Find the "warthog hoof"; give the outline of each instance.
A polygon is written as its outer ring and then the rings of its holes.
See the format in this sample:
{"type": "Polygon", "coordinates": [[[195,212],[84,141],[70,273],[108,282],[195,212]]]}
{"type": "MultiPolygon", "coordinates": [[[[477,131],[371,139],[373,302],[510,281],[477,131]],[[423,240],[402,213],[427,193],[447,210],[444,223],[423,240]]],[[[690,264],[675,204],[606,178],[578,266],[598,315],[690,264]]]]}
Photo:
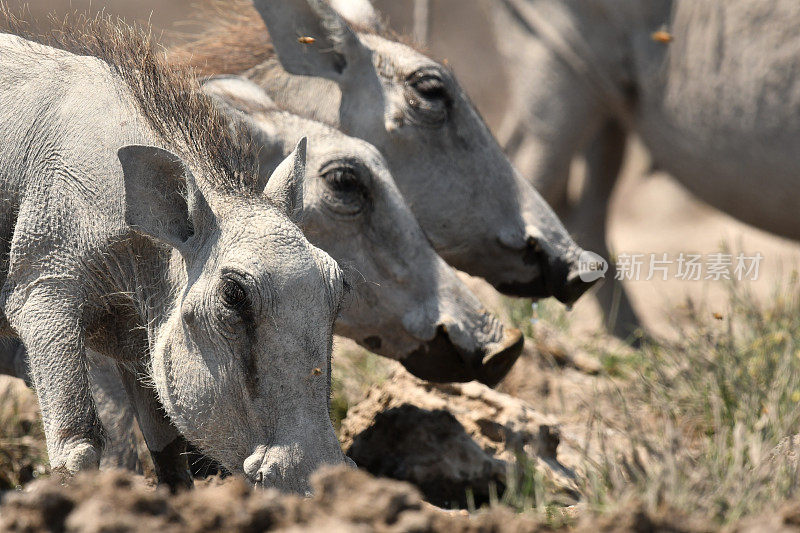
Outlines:
{"type": "Polygon", "coordinates": [[[157,478],[159,485],[167,485],[173,494],[179,490],[193,488],[193,478],[188,466],[187,453],[187,443],[182,437],[178,437],[159,452],[151,451],[157,478]]]}
{"type": "Polygon", "coordinates": [[[60,462],[57,457],[50,463],[53,464],[52,473],[59,475],[65,479],[81,471],[98,469],[101,455],[100,452],[94,444],[84,441],[80,441],[73,444],[66,444],[60,456],[65,458],[60,462]]]}

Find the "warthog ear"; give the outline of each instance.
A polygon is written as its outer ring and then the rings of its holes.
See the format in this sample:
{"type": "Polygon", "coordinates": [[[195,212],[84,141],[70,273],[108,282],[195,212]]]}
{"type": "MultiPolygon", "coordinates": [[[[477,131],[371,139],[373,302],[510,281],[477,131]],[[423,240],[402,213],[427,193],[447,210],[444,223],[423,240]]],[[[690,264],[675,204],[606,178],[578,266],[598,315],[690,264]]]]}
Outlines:
{"type": "Polygon", "coordinates": [[[351,24],[371,29],[374,31],[380,31],[384,28],[379,16],[369,0],[329,0],[332,7],[346,20],[351,24]]]}
{"type": "Polygon", "coordinates": [[[306,154],[307,140],[304,136],[290,155],[283,160],[272,174],[262,194],[268,198],[294,222],[298,224],[302,216],[303,204],[303,188],[306,171],[306,154]]]}
{"type": "Polygon", "coordinates": [[[297,75],[317,76],[339,81],[347,68],[361,61],[370,61],[370,53],[347,23],[326,0],[253,0],[253,4],[265,22],[280,62],[287,72],[297,75]]]}
{"type": "Polygon", "coordinates": [[[118,157],[123,168],[125,192],[125,220],[133,229],[176,248],[182,252],[186,251],[185,243],[194,233],[195,224],[201,220],[200,212],[208,209],[206,202],[196,185],[192,173],[178,156],[164,149],[152,146],[129,145],[118,149],[118,157]]]}

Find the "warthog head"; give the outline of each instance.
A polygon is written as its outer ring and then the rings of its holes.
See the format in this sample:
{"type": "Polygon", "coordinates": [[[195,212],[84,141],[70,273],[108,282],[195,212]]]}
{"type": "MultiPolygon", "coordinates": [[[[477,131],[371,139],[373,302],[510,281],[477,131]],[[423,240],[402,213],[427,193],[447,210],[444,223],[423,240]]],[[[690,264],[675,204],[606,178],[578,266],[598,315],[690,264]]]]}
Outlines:
{"type": "Polygon", "coordinates": [[[211,179],[195,180],[187,165],[171,153],[155,147],[129,146],[119,150],[126,183],[126,221],[137,231],[174,247],[171,272],[174,300],[156,332],[152,348],[152,378],[164,409],[182,433],[233,472],[243,473],[256,483],[304,493],[309,475],[319,464],[345,462],[329,417],[330,363],[333,324],[343,297],[343,279],[337,263],[309,243],[295,224],[301,212],[306,139],[276,170],[263,192],[248,195],[205,186],[211,179]]]}
{"type": "MultiPolygon", "coordinates": [[[[267,27],[283,73],[270,61],[249,71],[247,75],[267,89],[275,101],[291,110],[340,127],[345,133],[370,141],[385,157],[402,194],[437,252],[450,264],[473,275],[482,276],[504,293],[533,297],[554,296],[564,303],[573,303],[591,284],[581,280],[578,258],[581,252],[556,216],[528,182],[515,171],[450,69],[416,50],[362,26],[376,21],[363,0],[346,14],[363,19],[351,25],[324,0],[252,0],[267,27]]],[[[342,0],[335,4],[343,10],[348,1],[342,0]]]]}
{"type": "Polygon", "coordinates": [[[349,337],[376,353],[400,360],[420,378],[439,381],[462,381],[474,379],[493,385],[503,378],[522,350],[523,338],[518,330],[504,328],[498,320],[487,312],[454,272],[434,251],[398,191],[384,159],[373,146],[322,124],[279,110],[260,87],[242,77],[228,76],[208,79],[202,89],[239,123],[248,126],[258,150],[263,179],[268,179],[264,169],[273,169],[295,145],[301,132],[310,138],[302,226],[309,240],[330,254],[346,269],[353,272],[354,288],[336,323],[336,333],[349,337]]]}

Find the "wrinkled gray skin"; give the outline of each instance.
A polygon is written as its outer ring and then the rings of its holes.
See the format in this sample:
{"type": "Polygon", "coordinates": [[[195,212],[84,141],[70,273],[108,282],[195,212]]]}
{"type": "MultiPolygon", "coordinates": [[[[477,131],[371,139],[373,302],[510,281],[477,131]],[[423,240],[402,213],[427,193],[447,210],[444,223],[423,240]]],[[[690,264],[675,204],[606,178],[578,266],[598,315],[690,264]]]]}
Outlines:
{"type": "Polygon", "coordinates": [[[517,329],[505,329],[482,305],[431,247],[398,190],[383,158],[373,146],[317,122],[280,110],[258,86],[243,78],[229,76],[209,79],[202,86],[234,119],[246,123],[257,143],[262,172],[275,167],[295,145],[301,133],[309,138],[308,173],[304,194],[305,208],[302,226],[308,240],[328,253],[341,265],[353,271],[354,289],[336,321],[335,332],[355,340],[372,351],[400,361],[421,378],[434,381],[465,381],[476,379],[493,386],[503,378],[521,352],[523,337],[517,329]]]}
{"type": "MultiPolygon", "coordinates": [[[[580,280],[577,259],[581,251],[537,192],[516,173],[479,115],[450,71],[409,46],[369,33],[358,33],[324,0],[253,1],[265,22],[278,56],[243,74],[265,89],[271,98],[284,109],[325,123],[374,144],[384,156],[403,196],[436,250],[446,262],[463,271],[486,279],[504,293],[535,298],[553,296],[566,303],[572,303],[591,285],[580,280]],[[298,36],[314,37],[314,44],[298,43],[298,36]]],[[[335,5],[361,26],[373,26],[378,18],[365,0],[336,0],[335,5]]]]}
{"type": "Polygon", "coordinates": [[[328,416],[332,326],[344,293],[339,267],[327,254],[310,245],[292,221],[302,214],[304,143],[277,169],[261,197],[244,197],[210,189],[204,175],[161,146],[169,144],[152,131],[124,84],[101,61],[56,50],[4,34],[0,38],[0,130],[5,141],[0,148],[0,194],[5,206],[0,221],[3,249],[0,333],[20,339],[28,350],[31,380],[38,394],[51,467],[68,473],[98,467],[104,436],[89,389],[85,358],[87,348],[115,359],[137,413],[140,426],[157,467],[160,455],[174,450],[178,430],[235,473],[244,473],[255,482],[305,493],[309,474],[320,464],[345,461],[328,416]],[[241,290],[249,302],[242,305],[241,290]]]}
{"type": "MultiPolygon", "coordinates": [[[[570,228],[595,251],[608,256],[606,243],[608,202],[622,162],[627,134],[634,131],[647,146],[656,167],[666,170],[701,199],[743,221],[786,237],[800,239],[795,206],[800,202],[798,147],[800,143],[800,79],[794,73],[800,69],[800,3],[790,0],[755,2],[744,0],[708,1],[560,0],[492,0],[498,43],[509,69],[512,94],[509,110],[500,138],[512,154],[519,169],[555,207],[564,209],[570,160],[583,151],[588,165],[587,186],[578,205],[574,206],[570,228]],[[665,27],[675,39],[670,45],[653,40],[652,33],[665,27]]],[[[614,302],[615,283],[607,283],[598,293],[608,314],[618,305],[615,332],[627,337],[638,324],[625,296],[614,302]]]]}
{"type": "MultiPolygon", "coordinates": [[[[135,433],[136,417],[123,383],[123,378],[114,360],[91,350],[87,349],[86,353],[90,387],[99,419],[102,423],[106,438],[104,443],[100,465],[100,469],[123,469],[141,472],[141,466],[138,453],[138,440],[135,433]]],[[[32,387],[26,350],[18,338],[2,338],[0,342],[0,374],[20,378],[32,387]]],[[[158,463],[157,468],[163,466],[158,463]]]]}

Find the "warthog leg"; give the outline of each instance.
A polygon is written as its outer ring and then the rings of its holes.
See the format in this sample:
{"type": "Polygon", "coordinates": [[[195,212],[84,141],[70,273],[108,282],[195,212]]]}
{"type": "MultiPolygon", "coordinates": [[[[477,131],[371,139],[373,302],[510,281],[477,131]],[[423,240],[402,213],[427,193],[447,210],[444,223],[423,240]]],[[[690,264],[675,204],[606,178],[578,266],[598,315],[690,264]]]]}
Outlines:
{"type": "Polygon", "coordinates": [[[70,475],[82,470],[98,468],[104,443],[103,428],[97,416],[86,369],[84,334],[80,299],[68,297],[78,293],[60,283],[48,281],[28,284],[24,290],[11,290],[7,300],[13,303],[5,310],[10,323],[27,349],[30,367],[30,376],[39,399],[49,458],[53,472],[70,475]]]}
{"type": "MultiPolygon", "coordinates": [[[[587,167],[586,181],[578,204],[573,208],[568,221],[569,227],[581,240],[583,246],[605,258],[611,258],[607,242],[608,228],[607,221],[609,202],[623,162],[627,136],[622,127],[613,120],[608,120],[600,129],[585,151],[587,167]]],[[[630,301],[621,283],[614,278],[616,273],[613,262],[609,259],[609,269],[605,277],[605,281],[599,288],[596,294],[606,319],[606,325],[613,334],[619,338],[637,341],[635,337],[640,324],[630,301]]]]}
{"type": "Polygon", "coordinates": [[[123,383],[134,408],[141,432],[152,457],[159,484],[168,485],[172,491],[182,488],[190,488],[194,485],[188,466],[185,441],[166,416],[152,388],[144,386],[138,376],[144,376],[144,368],[128,365],[120,365],[119,368],[123,383]]]}

